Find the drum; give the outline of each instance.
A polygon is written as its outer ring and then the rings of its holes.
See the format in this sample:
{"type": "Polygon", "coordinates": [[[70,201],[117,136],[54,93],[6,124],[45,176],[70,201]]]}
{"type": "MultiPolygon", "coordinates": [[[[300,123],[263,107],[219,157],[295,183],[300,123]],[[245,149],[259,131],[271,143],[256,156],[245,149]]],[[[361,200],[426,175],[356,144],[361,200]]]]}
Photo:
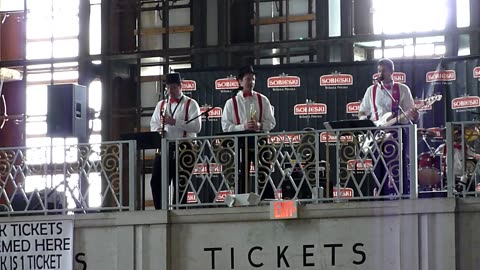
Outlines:
{"type": "MultiPolygon", "coordinates": [[[[466,158],[465,163],[465,172],[463,169],[463,155],[462,150],[457,147],[453,147],[453,174],[458,177],[466,174],[471,175],[475,173],[476,168],[477,164],[477,160],[475,157],[475,153],[471,147],[467,146],[467,149],[465,154],[466,158]]],[[[442,171],[446,176],[446,153],[445,144],[442,144],[436,149],[435,154],[437,156],[442,156],[442,171]]]]}
{"type": "Polygon", "coordinates": [[[440,156],[435,156],[428,152],[424,152],[419,155],[418,160],[418,182],[421,187],[429,186],[434,187],[432,186],[437,186],[441,184],[440,160],[440,156]]]}
{"type": "Polygon", "coordinates": [[[465,173],[468,175],[472,175],[476,173],[476,169],[477,163],[476,165],[477,161],[472,157],[468,157],[465,162],[465,173]]]}

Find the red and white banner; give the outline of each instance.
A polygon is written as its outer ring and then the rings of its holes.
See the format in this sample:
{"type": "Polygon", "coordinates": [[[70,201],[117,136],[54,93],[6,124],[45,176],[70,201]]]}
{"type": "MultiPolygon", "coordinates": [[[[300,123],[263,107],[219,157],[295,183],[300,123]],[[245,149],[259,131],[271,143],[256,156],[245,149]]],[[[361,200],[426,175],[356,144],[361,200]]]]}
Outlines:
{"type": "MultiPolygon", "coordinates": [[[[337,136],[334,134],[327,132],[323,132],[321,133],[320,134],[320,142],[325,143],[336,143],[337,141],[337,136]]],[[[353,135],[341,135],[340,138],[340,142],[352,142],[353,140],[353,135]]]]}
{"type": "Polygon", "coordinates": [[[237,89],[239,88],[239,84],[237,80],[234,76],[230,76],[228,77],[215,80],[215,89],[218,90],[232,90],[237,89]]]}
{"type": "Polygon", "coordinates": [[[352,188],[341,188],[333,187],[333,197],[336,198],[352,198],[354,197],[354,193],[352,188]]]}
{"type": "MultiPolygon", "coordinates": [[[[402,72],[393,72],[392,76],[394,81],[397,82],[402,83],[406,83],[406,74],[402,72]]],[[[372,77],[373,80],[376,80],[380,75],[380,73],[375,73],[372,77]]]]}
{"type": "Polygon", "coordinates": [[[454,98],[451,102],[451,106],[454,110],[471,108],[480,107],[480,97],[476,96],[466,96],[464,97],[454,98]]]}
{"type": "Polygon", "coordinates": [[[328,89],[336,89],[338,85],[339,86],[348,86],[353,85],[353,76],[350,74],[342,74],[338,72],[333,72],[335,73],[320,76],[320,86],[324,86],[328,89]],[[330,87],[332,88],[327,88],[330,87]]]}
{"type": "Polygon", "coordinates": [[[181,84],[182,88],[182,91],[187,91],[185,92],[192,91],[196,91],[196,81],[192,80],[182,80],[181,84]]]}
{"type": "Polygon", "coordinates": [[[373,160],[371,159],[368,159],[364,160],[348,160],[347,163],[347,170],[358,170],[362,171],[364,170],[373,168],[373,160]]]}
{"type": "Polygon", "coordinates": [[[223,191],[218,191],[217,196],[215,200],[217,202],[224,202],[228,194],[233,195],[234,193],[233,191],[225,190],[221,190],[223,191]]]}
{"type": "Polygon", "coordinates": [[[187,192],[187,203],[197,203],[198,201],[196,194],[193,192],[187,192]]]}
{"type": "Polygon", "coordinates": [[[480,65],[479,67],[475,67],[473,70],[473,77],[476,78],[480,78],[480,65]]]}
{"type": "Polygon", "coordinates": [[[444,70],[442,71],[433,71],[427,72],[426,77],[426,81],[429,82],[440,82],[455,81],[456,79],[456,74],[455,70],[444,70]]]}
{"type": "Polygon", "coordinates": [[[274,91],[295,90],[296,88],[301,86],[301,82],[300,77],[296,76],[291,76],[284,73],[281,74],[277,76],[267,78],[267,87],[273,90],[274,91]]]}
{"type": "MultiPolygon", "coordinates": [[[[222,116],[223,109],[220,107],[214,107],[210,112],[209,110],[208,117],[213,119],[210,120],[216,120],[215,118],[221,118],[222,116]]],[[[200,107],[200,113],[204,113],[205,112],[212,107],[208,107],[202,106],[204,107],[200,107]]],[[[202,119],[204,119],[207,117],[204,115],[203,114],[202,119]]]]}
{"type": "Polygon", "coordinates": [[[268,143],[271,144],[283,144],[281,143],[287,144],[291,143],[296,144],[300,142],[301,135],[299,134],[282,134],[280,135],[273,135],[268,137],[268,143]]]}
{"type": "Polygon", "coordinates": [[[322,115],[327,113],[327,105],[322,103],[310,103],[306,104],[298,104],[294,106],[294,115],[322,115]]]}
{"type": "Polygon", "coordinates": [[[207,165],[203,163],[199,163],[201,164],[197,164],[192,173],[196,175],[201,174],[220,174],[222,171],[222,166],[221,164],[211,163],[209,165],[209,171],[207,165]]]}
{"type": "Polygon", "coordinates": [[[349,102],[351,103],[347,103],[346,108],[346,113],[351,114],[356,114],[358,113],[361,102],[349,102]]]}

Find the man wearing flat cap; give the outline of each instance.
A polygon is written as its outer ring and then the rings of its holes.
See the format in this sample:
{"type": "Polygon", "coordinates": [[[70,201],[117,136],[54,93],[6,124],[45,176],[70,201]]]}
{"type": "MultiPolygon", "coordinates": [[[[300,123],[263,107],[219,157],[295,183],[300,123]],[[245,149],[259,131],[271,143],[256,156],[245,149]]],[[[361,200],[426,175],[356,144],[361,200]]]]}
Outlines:
{"type": "Polygon", "coordinates": [[[255,73],[252,66],[248,66],[241,69],[240,70],[237,78],[241,89],[237,94],[237,95],[226,101],[221,120],[223,132],[242,131],[248,130],[251,131],[262,131],[267,132],[273,129],[276,124],[272,111],[269,99],[264,95],[254,91],[255,83],[255,73]]]}
{"type": "MultiPolygon", "coordinates": [[[[164,138],[173,139],[187,137],[196,137],[201,129],[201,118],[196,116],[200,115],[200,109],[198,103],[193,99],[182,94],[181,78],[179,73],[171,73],[166,75],[166,86],[169,98],[160,101],[156,106],[150,122],[150,130],[154,132],[161,132],[164,138]],[[186,123],[196,117],[198,118],[186,123]]],[[[159,154],[155,160],[151,182],[152,193],[155,207],[157,209],[161,209],[161,160],[159,154]]],[[[172,179],[175,181],[175,174],[176,164],[174,154],[175,148],[170,146],[169,167],[169,180],[172,179]]],[[[182,204],[186,202],[186,195],[180,194],[182,204]]]]}

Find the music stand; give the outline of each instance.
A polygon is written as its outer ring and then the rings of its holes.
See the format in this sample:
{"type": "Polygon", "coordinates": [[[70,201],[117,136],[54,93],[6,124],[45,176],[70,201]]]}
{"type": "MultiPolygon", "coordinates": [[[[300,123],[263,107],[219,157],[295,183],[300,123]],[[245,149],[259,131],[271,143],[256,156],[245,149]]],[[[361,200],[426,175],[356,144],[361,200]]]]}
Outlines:
{"type": "MultiPolygon", "coordinates": [[[[342,120],[336,121],[324,122],[324,126],[328,129],[345,129],[372,128],[376,127],[372,120],[363,119],[365,120],[349,119],[347,120],[342,120]]],[[[367,179],[366,177],[367,185],[367,189],[366,194],[370,196],[370,192],[371,180],[369,176],[367,179]]],[[[364,130],[353,130],[353,134],[357,135],[364,132],[364,130]]],[[[357,162],[356,160],[353,166],[354,166],[355,175],[359,174],[358,173],[357,166],[357,162]]],[[[339,166],[338,160],[335,166],[339,166]]],[[[357,156],[357,154],[355,151],[355,156],[357,156]]],[[[356,179],[356,175],[354,178],[356,179]]],[[[356,152],[356,147],[355,150],[356,152]]]]}
{"type": "Polygon", "coordinates": [[[140,197],[140,206],[143,211],[145,208],[145,179],[146,181],[145,174],[146,169],[145,154],[145,150],[150,149],[157,149],[161,148],[161,135],[157,132],[141,132],[137,133],[133,133],[121,134],[120,137],[123,140],[135,140],[137,144],[137,151],[142,150],[142,180],[140,184],[140,188],[141,192],[140,197]]]}
{"type": "Polygon", "coordinates": [[[353,120],[342,120],[334,121],[324,122],[324,126],[328,129],[342,129],[361,128],[372,128],[377,126],[370,120],[359,120],[355,119],[353,120]]]}

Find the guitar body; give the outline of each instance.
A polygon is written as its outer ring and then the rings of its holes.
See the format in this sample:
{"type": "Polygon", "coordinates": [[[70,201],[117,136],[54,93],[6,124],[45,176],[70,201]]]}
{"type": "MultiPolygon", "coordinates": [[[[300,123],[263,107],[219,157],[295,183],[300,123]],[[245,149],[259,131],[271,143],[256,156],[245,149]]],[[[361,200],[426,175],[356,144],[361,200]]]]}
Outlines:
{"type": "MultiPolygon", "coordinates": [[[[388,112],[383,115],[379,120],[372,122],[378,127],[388,127],[392,126],[398,122],[402,121],[406,116],[404,115],[400,115],[397,117],[393,117],[393,112],[388,112]]],[[[385,133],[380,133],[374,136],[370,135],[361,135],[360,140],[361,144],[360,147],[364,152],[368,152],[373,146],[374,142],[378,141],[385,137],[385,133]]],[[[430,106],[437,101],[441,100],[442,95],[432,95],[424,100],[424,103],[417,106],[412,110],[419,110],[426,106],[430,106]]],[[[407,116],[410,117],[411,111],[407,111],[407,116]]]]}
{"type": "Polygon", "coordinates": [[[392,111],[387,113],[385,113],[379,120],[375,121],[373,121],[374,123],[377,127],[381,127],[386,126],[387,123],[392,119],[393,115],[392,111]]]}

